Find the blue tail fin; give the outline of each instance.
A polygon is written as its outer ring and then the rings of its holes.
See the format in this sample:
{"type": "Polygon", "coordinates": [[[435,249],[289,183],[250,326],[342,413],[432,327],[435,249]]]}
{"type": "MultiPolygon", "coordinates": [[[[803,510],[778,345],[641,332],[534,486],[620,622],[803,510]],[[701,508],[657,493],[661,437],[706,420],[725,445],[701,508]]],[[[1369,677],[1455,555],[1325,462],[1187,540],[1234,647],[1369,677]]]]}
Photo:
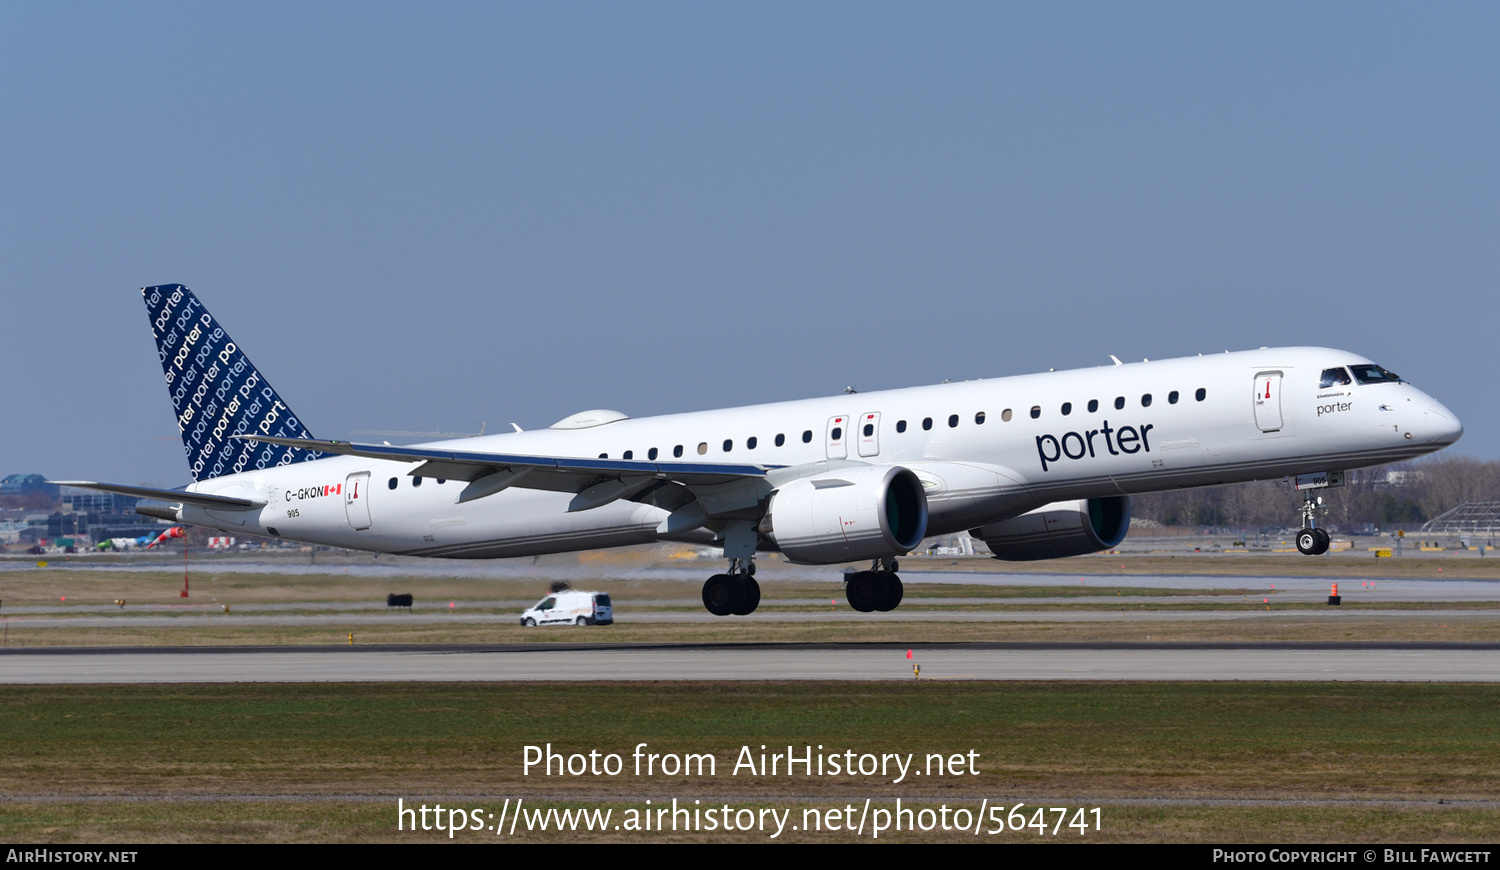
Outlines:
{"type": "Polygon", "coordinates": [[[194,481],[202,481],[223,475],[322,458],[322,453],[233,439],[230,435],[255,434],[304,439],[313,437],[187,287],[179,284],[144,287],[142,291],[194,481]]]}

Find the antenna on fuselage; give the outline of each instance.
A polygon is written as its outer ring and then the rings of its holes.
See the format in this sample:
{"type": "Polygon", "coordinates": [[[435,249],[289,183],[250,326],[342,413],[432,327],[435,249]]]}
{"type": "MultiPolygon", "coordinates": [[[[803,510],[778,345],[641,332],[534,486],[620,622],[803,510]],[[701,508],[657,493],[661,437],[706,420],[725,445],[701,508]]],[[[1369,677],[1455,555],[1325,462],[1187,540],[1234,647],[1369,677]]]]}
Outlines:
{"type": "Polygon", "coordinates": [[[1115,366],[1122,366],[1123,364],[1121,360],[1113,354],[1108,354],[1109,357],[1113,362],[1115,366]]]}

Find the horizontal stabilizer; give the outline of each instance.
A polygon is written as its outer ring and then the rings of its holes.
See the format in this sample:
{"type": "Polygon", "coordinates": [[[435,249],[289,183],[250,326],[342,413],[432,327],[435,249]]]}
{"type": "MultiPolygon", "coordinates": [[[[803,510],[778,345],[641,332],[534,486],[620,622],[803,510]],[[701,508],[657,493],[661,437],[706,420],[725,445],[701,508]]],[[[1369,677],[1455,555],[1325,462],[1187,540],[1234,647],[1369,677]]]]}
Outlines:
{"type": "Polygon", "coordinates": [[[86,481],[47,481],[51,484],[84,488],[113,493],[220,510],[250,510],[262,507],[268,502],[263,501],[188,492],[172,489],[163,489],[86,481]]]}

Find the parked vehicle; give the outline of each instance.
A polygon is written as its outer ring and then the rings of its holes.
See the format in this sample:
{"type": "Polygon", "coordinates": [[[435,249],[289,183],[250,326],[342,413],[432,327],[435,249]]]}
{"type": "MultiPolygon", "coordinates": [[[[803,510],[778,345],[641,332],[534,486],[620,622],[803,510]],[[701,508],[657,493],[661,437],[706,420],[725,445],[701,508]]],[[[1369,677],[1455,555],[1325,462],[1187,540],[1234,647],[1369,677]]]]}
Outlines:
{"type": "Polygon", "coordinates": [[[567,624],[580,626],[589,625],[612,625],[612,604],[608,594],[600,592],[566,590],[552,593],[522,614],[520,621],[523,626],[531,626],[551,624],[558,625],[567,624]]]}

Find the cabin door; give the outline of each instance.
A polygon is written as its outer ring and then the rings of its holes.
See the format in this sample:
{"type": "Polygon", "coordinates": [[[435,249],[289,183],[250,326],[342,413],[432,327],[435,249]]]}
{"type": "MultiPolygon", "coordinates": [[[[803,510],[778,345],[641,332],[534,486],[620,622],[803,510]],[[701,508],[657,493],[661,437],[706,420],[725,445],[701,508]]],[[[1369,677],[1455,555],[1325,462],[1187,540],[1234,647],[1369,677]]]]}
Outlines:
{"type": "Polygon", "coordinates": [[[1257,426],[1262,432],[1277,432],[1283,428],[1283,420],[1281,404],[1281,388],[1283,373],[1279,371],[1257,373],[1254,383],[1254,413],[1257,426]]]}
{"type": "Polygon", "coordinates": [[[344,488],[346,513],[350,526],[357,530],[365,530],[371,527],[371,517],[368,502],[368,485],[370,476],[370,472],[359,472],[348,476],[344,488]]]}

